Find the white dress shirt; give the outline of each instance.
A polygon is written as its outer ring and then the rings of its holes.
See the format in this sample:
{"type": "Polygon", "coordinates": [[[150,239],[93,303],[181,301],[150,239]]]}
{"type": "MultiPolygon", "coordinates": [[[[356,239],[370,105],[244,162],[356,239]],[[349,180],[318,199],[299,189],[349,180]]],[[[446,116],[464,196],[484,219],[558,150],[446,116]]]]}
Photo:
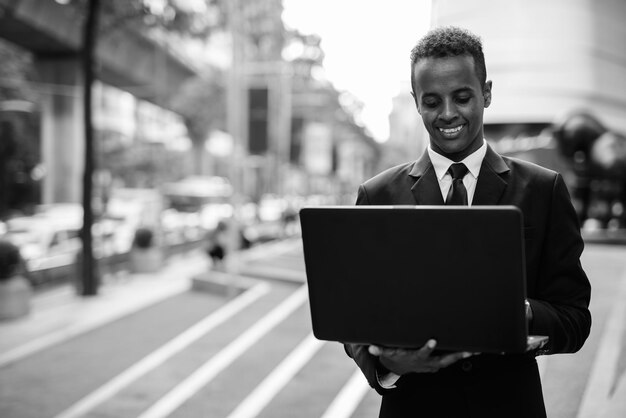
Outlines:
{"type": "MultiPolygon", "coordinates": [[[[467,191],[468,203],[471,207],[481,165],[487,150],[487,143],[483,138],[483,143],[481,147],[461,161],[468,168],[468,172],[464,178],[463,181],[467,191]]],[[[445,201],[449,189],[452,183],[452,176],[447,172],[451,164],[455,162],[434,151],[429,145],[427,151],[434,168],[444,201],[445,201]]]]}

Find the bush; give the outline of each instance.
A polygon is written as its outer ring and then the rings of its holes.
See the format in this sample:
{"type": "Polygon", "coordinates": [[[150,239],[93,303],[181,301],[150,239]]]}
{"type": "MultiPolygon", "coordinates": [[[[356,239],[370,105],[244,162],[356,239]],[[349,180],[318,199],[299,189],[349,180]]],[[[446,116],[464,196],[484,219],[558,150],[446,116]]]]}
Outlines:
{"type": "Polygon", "coordinates": [[[141,248],[148,248],[153,245],[153,241],[154,235],[151,229],[147,228],[138,228],[135,233],[133,244],[134,247],[141,248]]]}
{"type": "Polygon", "coordinates": [[[19,249],[17,246],[10,242],[5,240],[0,240],[0,281],[8,280],[20,272],[22,262],[19,249]]]}

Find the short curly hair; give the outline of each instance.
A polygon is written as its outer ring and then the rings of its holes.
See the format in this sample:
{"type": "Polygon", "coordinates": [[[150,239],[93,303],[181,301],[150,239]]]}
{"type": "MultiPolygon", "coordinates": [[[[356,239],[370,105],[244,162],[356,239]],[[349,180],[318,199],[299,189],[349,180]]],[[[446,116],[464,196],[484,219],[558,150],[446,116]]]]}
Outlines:
{"type": "Polygon", "coordinates": [[[481,39],[476,35],[465,29],[453,26],[435,28],[428,32],[417,44],[411,51],[410,57],[411,61],[411,80],[413,80],[413,70],[415,65],[420,59],[429,58],[435,58],[452,57],[466,54],[473,57],[475,65],[475,70],[482,87],[485,85],[487,73],[481,39]]]}

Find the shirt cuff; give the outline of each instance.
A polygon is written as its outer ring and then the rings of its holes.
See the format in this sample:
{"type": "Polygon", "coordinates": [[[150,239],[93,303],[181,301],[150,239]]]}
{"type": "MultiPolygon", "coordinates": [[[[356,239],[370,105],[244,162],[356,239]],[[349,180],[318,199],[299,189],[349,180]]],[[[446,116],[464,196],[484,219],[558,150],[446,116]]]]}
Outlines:
{"type": "Polygon", "coordinates": [[[399,380],[400,376],[392,372],[389,372],[381,376],[377,370],[376,373],[377,380],[380,386],[384,389],[391,389],[396,388],[396,382],[399,380]]]}

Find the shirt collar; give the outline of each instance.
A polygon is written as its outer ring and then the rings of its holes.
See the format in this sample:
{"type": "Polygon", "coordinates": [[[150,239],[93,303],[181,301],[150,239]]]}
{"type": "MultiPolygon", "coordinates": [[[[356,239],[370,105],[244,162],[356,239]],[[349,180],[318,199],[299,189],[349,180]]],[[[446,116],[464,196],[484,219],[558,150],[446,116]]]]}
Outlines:
{"type": "MultiPolygon", "coordinates": [[[[481,147],[468,156],[460,162],[464,163],[474,178],[478,178],[478,176],[482,162],[486,154],[487,148],[487,142],[483,138],[483,143],[481,147]]],[[[455,162],[434,151],[429,144],[427,151],[436,173],[438,181],[441,181],[446,174],[449,166],[455,162]]]]}

